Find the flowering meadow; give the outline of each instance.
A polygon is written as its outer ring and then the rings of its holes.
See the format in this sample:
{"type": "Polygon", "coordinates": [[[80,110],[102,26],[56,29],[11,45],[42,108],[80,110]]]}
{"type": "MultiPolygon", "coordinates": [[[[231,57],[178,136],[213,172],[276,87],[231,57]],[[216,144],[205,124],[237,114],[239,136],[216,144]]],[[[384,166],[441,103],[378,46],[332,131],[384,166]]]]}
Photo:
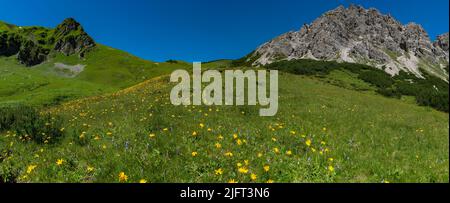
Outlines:
{"type": "Polygon", "coordinates": [[[39,141],[29,135],[11,130],[0,133],[0,182],[30,182],[133,183],[198,182],[217,183],[338,182],[372,182],[379,183],[402,182],[449,182],[449,137],[448,114],[418,106],[408,100],[385,98],[370,91],[360,92],[332,85],[320,78],[312,78],[280,73],[279,113],[273,117],[260,117],[258,106],[172,106],[169,97],[171,86],[168,76],[158,77],[115,93],[77,100],[41,110],[41,115],[51,115],[50,120],[41,124],[52,126],[63,135],[57,138],[44,133],[39,141]]]}

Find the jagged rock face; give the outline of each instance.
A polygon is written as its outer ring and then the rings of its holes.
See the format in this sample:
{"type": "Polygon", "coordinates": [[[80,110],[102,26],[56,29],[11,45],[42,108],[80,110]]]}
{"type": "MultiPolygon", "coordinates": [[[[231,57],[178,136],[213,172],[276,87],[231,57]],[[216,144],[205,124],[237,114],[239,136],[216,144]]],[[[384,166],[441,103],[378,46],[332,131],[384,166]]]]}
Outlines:
{"type": "Polygon", "coordinates": [[[437,39],[434,43],[435,48],[436,47],[440,47],[444,52],[446,52],[448,58],[449,50],[449,33],[444,33],[446,34],[443,34],[437,37],[437,39]]]}
{"type": "Polygon", "coordinates": [[[95,46],[95,42],[84,30],[80,24],[70,17],[69,19],[67,19],[55,29],[55,33],[54,36],[57,40],[55,44],[54,50],[58,51],[66,55],[70,55],[78,53],[82,58],[86,50],[95,46]]]}
{"type": "Polygon", "coordinates": [[[289,60],[305,58],[321,60],[333,60],[366,64],[381,68],[391,75],[396,75],[401,70],[413,73],[418,77],[422,77],[421,68],[435,75],[447,80],[448,74],[442,69],[448,62],[448,34],[447,38],[447,52],[444,51],[445,43],[444,38],[433,44],[430,40],[428,35],[421,26],[413,23],[403,25],[392,17],[388,15],[383,15],[375,9],[367,9],[357,6],[351,6],[347,9],[341,6],[334,10],[328,12],[317,19],[311,24],[306,24],[298,31],[286,33],[258,47],[250,58],[254,66],[268,64],[278,60],[285,59],[289,60]],[[443,44],[438,46],[435,44],[443,44]]]}

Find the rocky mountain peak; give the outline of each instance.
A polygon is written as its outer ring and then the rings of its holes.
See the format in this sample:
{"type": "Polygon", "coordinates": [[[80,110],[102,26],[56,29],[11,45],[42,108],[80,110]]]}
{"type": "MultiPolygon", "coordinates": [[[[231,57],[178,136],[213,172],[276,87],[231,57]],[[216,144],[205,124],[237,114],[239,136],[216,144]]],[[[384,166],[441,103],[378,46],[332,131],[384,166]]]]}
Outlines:
{"type": "Polygon", "coordinates": [[[282,35],[258,47],[255,51],[247,60],[256,66],[268,64],[280,60],[286,60],[306,58],[320,60],[331,60],[367,64],[384,70],[391,75],[395,75],[402,71],[411,73],[419,77],[423,77],[423,70],[448,81],[448,74],[444,68],[448,63],[448,51],[445,53],[445,35],[440,41],[433,43],[421,25],[414,23],[403,25],[389,14],[385,15],[373,8],[367,9],[354,4],[347,8],[340,6],[323,14],[310,24],[306,24],[298,31],[292,31],[282,35]],[[440,44],[444,46],[436,46],[440,44]]]}
{"type": "Polygon", "coordinates": [[[78,23],[75,19],[71,18],[66,18],[61,24],[56,27],[54,34],[56,41],[54,48],[54,50],[58,51],[66,55],[79,54],[80,57],[83,57],[86,51],[96,45],[94,41],[84,30],[80,23],[78,23]]]}
{"type": "Polygon", "coordinates": [[[17,59],[23,64],[27,66],[33,66],[41,63],[45,61],[51,52],[59,52],[68,55],[78,54],[80,58],[83,57],[87,51],[96,46],[94,41],[84,30],[80,23],[78,23],[74,18],[67,18],[53,30],[36,26],[30,27],[4,26],[0,26],[0,56],[12,56],[17,55],[17,59]]]}
{"type": "Polygon", "coordinates": [[[60,24],[56,27],[55,31],[55,35],[58,36],[63,36],[69,34],[70,32],[79,30],[83,32],[85,32],[84,31],[80,23],[79,23],[73,18],[67,18],[60,24]]]}

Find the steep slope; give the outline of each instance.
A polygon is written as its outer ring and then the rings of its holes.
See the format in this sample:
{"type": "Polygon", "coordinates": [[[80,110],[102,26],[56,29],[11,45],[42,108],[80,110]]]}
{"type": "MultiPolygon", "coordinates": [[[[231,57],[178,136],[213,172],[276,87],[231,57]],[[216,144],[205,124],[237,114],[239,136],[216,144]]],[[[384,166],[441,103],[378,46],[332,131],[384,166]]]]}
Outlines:
{"type": "Polygon", "coordinates": [[[318,60],[332,60],[359,63],[374,66],[384,70],[391,75],[396,75],[401,71],[409,72],[419,77],[423,77],[422,71],[426,71],[444,80],[448,80],[448,73],[445,69],[449,62],[448,53],[448,34],[440,37],[436,43],[431,42],[429,36],[420,25],[413,23],[403,25],[391,16],[382,14],[376,9],[366,9],[353,5],[348,8],[339,7],[322,15],[311,24],[305,24],[300,30],[286,33],[262,45],[246,58],[246,61],[256,66],[269,64],[276,61],[306,58],[318,60]]]}

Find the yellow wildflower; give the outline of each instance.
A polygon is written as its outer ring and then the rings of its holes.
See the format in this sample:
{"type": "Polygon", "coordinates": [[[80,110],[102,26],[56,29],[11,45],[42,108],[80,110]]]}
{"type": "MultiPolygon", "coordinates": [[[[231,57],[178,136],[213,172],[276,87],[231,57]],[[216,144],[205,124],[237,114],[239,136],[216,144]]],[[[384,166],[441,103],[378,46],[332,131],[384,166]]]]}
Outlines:
{"type": "Polygon", "coordinates": [[[236,180],[232,179],[231,179],[227,182],[230,183],[238,183],[236,180]]]}
{"type": "Polygon", "coordinates": [[[36,165],[29,165],[27,168],[27,173],[29,174],[38,166],[36,165]]]}
{"type": "Polygon", "coordinates": [[[273,151],[276,153],[279,153],[279,149],[275,147],[274,149],[273,147],[273,151]]]}
{"type": "Polygon", "coordinates": [[[286,155],[289,155],[287,156],[292,155],[292,151],[290,150],[289,149],[286,153],[286,155]]]}
{"type": "Polygon", "coordinates": [[[247,174],[248,173],[248,169],[244,167],[240,167],[239,169],[238,167],[238,172],[240,173],[247,174]]]}
{"type": "Polygon", "coordinates": [[[222,145],[220,143],[216,143],[215,146],[215,147],[219,149],[219,147],[220,149],[222,145]]]}
{"type": "Polygon", "coordinates": [[[308,147],[311,146],[312,142],[310,139],[307,139],[305,142],[305,143],[308,147]]]}
{"type": "Polygon", "coordinates": [[[263,168],[265,172],[268,172],[270,170],[270,166],[269,165],[265,165],[263,168]]]}
{"type": "Polygon", "coordinates": [[[333,172],[334,172],[335,168],[334,170],[334,167],[330,165],[329,167],[328,165],[328,171],[333,172]]]}
{"type": "Polygon", "coordinates": [[[215,170],[215,175],[222,175],[223,173],[223,169],[219,168],[220,169],[215,170]]]}
{"type": "Polygon", "coordinates": [[[233,155],[233,153],[231,152],[227,152],[226,151],[225,156],[232,157],[233,155]]]}
{"type": "Polygon", "coordinates": [[[251,180],[255,181],[257,179],[257,175],[253,173],[250,175],[251,180]]]}
{"type": "Polygon", "coordinates": [[[147,180],[143,179],[142,179],[138,182],[142,184],[147,183],[147,180]]]}
{"type": "Polygon", "coordinates": [[[153,133],[149,134],[149,136],[150,138],[154,138],[156,135],[153,133]]]}
{"type": "Polygon", "coordinates": [[[90,172],[94,171],[94,167],[90,166],[87,166],[87,171],[90,172]]]}
{"type": "Polygon", "coordinates": [[[63,164],[64,160],[62,159],[58,159],[56,162],[57,165],[59,166],[63,164]]]}
{"type": "Polygon", "coordinates": [[[124,173],[126,172],[120,172],[118,178],[119,176],[119,182],[126,182],[128,180],[128,176],[124,173]]]}
{"type": "Polygon", "coordinates": [[[195,151],[190,154],[194,157],[196,157],[198,154],[198,152],[195,151]]]}

